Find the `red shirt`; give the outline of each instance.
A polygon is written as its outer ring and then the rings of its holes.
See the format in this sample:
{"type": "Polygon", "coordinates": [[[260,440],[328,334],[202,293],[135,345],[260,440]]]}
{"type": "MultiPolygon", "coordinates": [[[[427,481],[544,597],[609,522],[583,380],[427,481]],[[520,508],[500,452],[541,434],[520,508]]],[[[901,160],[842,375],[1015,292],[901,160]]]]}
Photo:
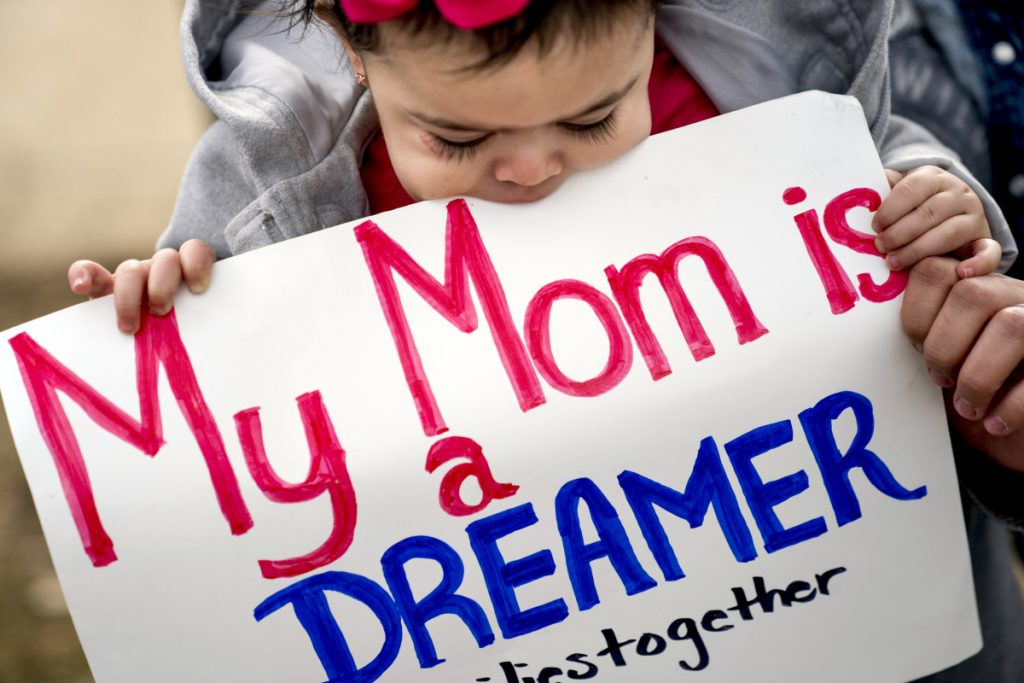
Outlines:
{"type": "MultiPolygon", "coordinates": [[[[660,133],[716,116],[719,112],[700,86],[679,62],[661,40],[657,38],[654,58],[648,90],[652,117],[652,134],[660,133]]],[[[369,200],[371,215],[411,204],[413,200],[405,191],[399,181],[392,165],[384,139],[379,130],[374,135],[367,148],[360,169],[361,178],[369,200]]]]}

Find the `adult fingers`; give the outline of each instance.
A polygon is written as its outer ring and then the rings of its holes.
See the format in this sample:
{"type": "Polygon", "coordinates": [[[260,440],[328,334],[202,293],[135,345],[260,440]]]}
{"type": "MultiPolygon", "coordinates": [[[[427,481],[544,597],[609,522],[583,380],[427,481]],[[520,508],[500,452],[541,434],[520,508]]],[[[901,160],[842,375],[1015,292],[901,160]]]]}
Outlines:
{"type": "Polygon", "coordinates": [[[872,219],[872,228],[879,232],[892,225],[901,218],[923,203],[925,199],[941,191],[943,187],[944,171],[933,166],[923,166],[912,171],[906,175],[894,185],[891,192],[882,202],[872,219]]]}
{"type": "MultiPolygon", "coordinates": [[[[967,420],[962,417],[952,408],[952,392],[946,391],[947,411],[950,423],[960,434],[968,444],[982,452],[1004,467],[1019,471],[1024,472],[1024,429],[1018,429],[1010,432],[1004,436],[995,436],[988,431],[984,422],[976,420],[967,420]]],[[[1014,386],[1020,386],[1019,382],[1014,386]]]]}
{"type": "Polygon", "coordinates": [[[905,173],[898,171],[890,169],[885,169],[886,178],[889,184],[890,188],[894,187],[896,183],[904,177],[905,173]]]}
{"type": "Polygon", "coordinates": [[[149,261],[128,260],[120,264],[115,272],[113,289],[118,329],[127,334],[133,334],[139,329],[141,308],[148,279],[149,261]]]}
{"type": "Polygon", "coordinates": [[[977,421],[965,420],[949,407],[947,410],[949,422],[964,439],[968,443],[1000,465],[1019,472],[1024,472],[1024,429],[1019,429],[1004,436],[994,436],[985,430],[985,424],[977,421]]]}
{"type": "Polygon", "coordinates": [[[991,275],[960,280],[949,290],[948,296],[933,322],[924,343],[923,349],[926,362],[934,380],[937,374],[943,380],[935,379],[941,386],[951,386],[956,379],[960,368],[981,338],[984,330],[996,318],[1002,316],[1001,309],[1012,307],[1024,301],[1024,282],[997,275],[991,275]]]}
{"type": "Polygon", "coordinates": [[[68,270],[67,275],[70,289],[76,294],[88,296],[94,298],[107,295],[113,290],[114,276],[102,266],[92,261],[83,260],[73,262],[68,270]]]}
{"type": "Polygon", "coordinates": [[[157,315],[164,315],[171,309],[174,295],[182,280],[182,269],[178,252],[173,249],[163,249],[154,255],[150,265],[147,282],[147,288],[150,311],[157,315]]]}
{"type": "MultiPolygon", "coordinates": [[[[986,431],[993,436],[1005,436],[1019,432],[1024,425],[1024,381],[1018,381],[1010,386],[1003,396],[989,412],[984,419],[983,423],[986,431]]],[[[1017,451],[1019,456],[1022,451],[1017,451]]]]}
{"type": "Polygon", "coordinates": [[[1002,253],[1001,245],[993,239],[989,238],[975,240],[955,253],[964,260],[956,267],[959,277],[964,278],[993,273],[1000,264],[1002,253]]]}
{"type": "Polygon", "coordinates": [[[196,239],[185,241],[179,249],[181,269],[186,285],[192,293],[198,294],[206,290],[210,282],[215,255],[212,249],[205,243],[196,239]]]}
{"type": "Polygon", "coordinates": [[[957,260],[946,257],[929,257],[919,262],[911,269],[901,309],[901,323],[905,332],[915,345],[921,348],[951,289],[959,280],[956,272],[957,260]]]}
{"type": "Polygon", "coordinates": [[[1003,435],[1007,426],[1011,424],[1018,428],[1024,418],[1012,398],[1006,405],[1008,412],[1005,416],[996,408],[991,415],[986,416],[998,394],[1006,385],[1024,358],[1024,308],[1018,305],[1000,309],[990,319],[963,362],[957,377],[957,383],[953,398],[953,405],[957,412],[966,419],[973,420],[994,418],[993,424],[1003,424],[1004,431],[992,431],[994,435],[1003,435]]]}

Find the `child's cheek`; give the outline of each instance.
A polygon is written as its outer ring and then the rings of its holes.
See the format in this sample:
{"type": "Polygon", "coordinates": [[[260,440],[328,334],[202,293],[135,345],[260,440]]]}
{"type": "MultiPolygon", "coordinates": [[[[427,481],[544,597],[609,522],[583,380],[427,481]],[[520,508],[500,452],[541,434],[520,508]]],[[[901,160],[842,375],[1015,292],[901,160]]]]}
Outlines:
{"type": "Polygon", "coordinates": [[[641,103],[635,103],[623,112],[622,122],[616,133],[614,139],[603,145],[597,146],[585,143],[581,150],[580,162],[576,166],[576,170],[583,170],[600,166],[609,163],[638,145],[650,136],[651,120],[649,103],[645,100],[641,103]]]}
{"type": "Polygon", "coordinates": [[[445,160],[436,153],[418,142],[415,152],[403,156],[401,160],[393,158],[395,172],[407,193],[415,200],[437,199],[470,193],[470,188],[466,187],[462,179],[459,166],[456,162],[445,160]]]}

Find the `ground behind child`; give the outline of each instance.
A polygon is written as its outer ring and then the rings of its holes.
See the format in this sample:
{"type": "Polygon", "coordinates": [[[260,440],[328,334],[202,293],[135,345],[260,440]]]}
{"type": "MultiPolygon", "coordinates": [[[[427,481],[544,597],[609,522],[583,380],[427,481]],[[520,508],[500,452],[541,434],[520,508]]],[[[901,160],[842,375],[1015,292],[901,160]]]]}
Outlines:
{"type": "MultiPolygon", "coordinates": [[[[149,254],[171,211],[180,174],[195,140],[207,123],[207,114],[188,89],[178,58],[177,26],[182,4],[179,0],[159,0],[143,3],[126,0],[84,0],[80,2],[0,3],[0,248],[0,330],[77,302],[68,292],[63,273],[72,259],[88,255],[112,267],[126,257],[149,254]]],[[[0,410],[0,683],[90,683],[92,679],[66,609],[5,418],[0,410]]]]}

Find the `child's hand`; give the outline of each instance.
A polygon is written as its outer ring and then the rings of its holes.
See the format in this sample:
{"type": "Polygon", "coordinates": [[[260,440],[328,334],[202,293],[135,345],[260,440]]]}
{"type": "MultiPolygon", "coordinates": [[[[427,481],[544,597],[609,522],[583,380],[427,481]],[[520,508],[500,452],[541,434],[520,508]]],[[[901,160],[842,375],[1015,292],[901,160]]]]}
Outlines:
{"type": "Polygon", "coordinates": [[[886,262],[892,270],[903,270],[911,267],[926,257],[952,254],[962,259],[956,271],[961,278],[992,273],[998,265],[1001,257],[1001,247],[993,240],[981,201],[965,182],[948,172],[933,166],[924,166],[905,174],[890,170],[886,171],[892,190],[873,217],[872,227],[879,234],[875,241],[876,248],[886,256],[886,262]]]}
{"type": "Polygon", "coordinates": [[[912,269],[901,309],[902,324],[907,334],[922,350],[933,381],[945,389],[951,422],[972,446],[986,453],[1005,467],[1024,471],[1024,377],[1021,370],[1024,357],[1024,281],[994,274],[962,280],[956,272],[957,262],[949,258],[926,258],[912,269]]]}
{"type": "Polygon", "coordinates": [[[174,294],[183,280],[191,292],[200,293],[208,287],[215,256],[211,248],[203,242],[193,239],[184,243],[179,250],[163,249],[146,261],[129,260],[120,264],[113,274],[97,263],[85,260],[75,261],[68,270],[69,285],[74,293],[94,298],[113,293],[118,327],[124,333],[133,334],[138,330],[142,306],[148,301],[150,312],[156,315],[164,315],[171,310],[174,294]]]}

